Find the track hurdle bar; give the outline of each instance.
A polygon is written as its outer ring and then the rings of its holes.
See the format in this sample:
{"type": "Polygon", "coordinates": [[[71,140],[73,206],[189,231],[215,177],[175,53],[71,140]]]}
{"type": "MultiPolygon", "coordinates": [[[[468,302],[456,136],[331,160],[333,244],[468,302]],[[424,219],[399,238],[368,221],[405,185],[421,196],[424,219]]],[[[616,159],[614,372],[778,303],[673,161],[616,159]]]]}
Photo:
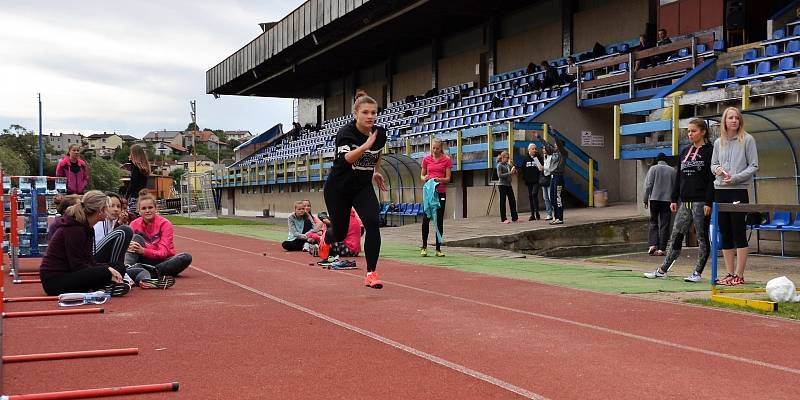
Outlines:
{"type": "Polygon", "coordinates": [[[136,348],[122,348],[118,349],[93,350],[83,351],[78,351],[64,352],[15,355],[3,356],[2,361],[6,363],[58,360],[85,358],[107,357],[118,356],[138,355],[140,349],[136,348]]]}
{"type": "Polygon", "coordinates": [[[12,283],[17,284],[26,284],[37,283],[41,283],[41,279],[16,279],[12,280],[12,283]]]}
{"type": "Polygon", "coordinates": [[[3,303],[11,303],[26,302],[49,301],[57,301],[59,296],[31,296],[29,297],[17,297],[3,298],[3,303]]]}
{"type": "Polygon", "coordinates": [[[27,311],[11,312],[3,312],[1,317],[6,318],[30,317],[45,316],[66,315],[77,314],[104,313],[104,308],[82,308],[80,309],[58,310],[27,311]]]}
{"type": "Polygon", "coordinates": [[[18,272],[17,276],[39,276],[39,272],[33,271],[28,271],[24,272],[18,272]]]}
{"type": "Polygon", "coordinates": [[[142,385],[78,390],[18,395],[6,395],[0,396],[0,400],[54,400],[90,398],[127,395],[174,391],[179,391],[179,382],[142,385]]]}

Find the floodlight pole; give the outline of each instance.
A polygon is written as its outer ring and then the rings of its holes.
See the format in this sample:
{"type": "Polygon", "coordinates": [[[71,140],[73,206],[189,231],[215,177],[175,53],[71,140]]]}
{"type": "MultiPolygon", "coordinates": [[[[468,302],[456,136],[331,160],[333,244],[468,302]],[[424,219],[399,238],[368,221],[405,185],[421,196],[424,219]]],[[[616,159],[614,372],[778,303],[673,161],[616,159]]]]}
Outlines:
{"type": "Polygon", "coordinates": [[[197,133],[196,116],[196,100],[190,101],[192,122],[195,128],[192,132],[192,148],[193,170],[195,173],[197,169],[196,156],[196,145],[195,138],[197,133]]]}
{"type": "Polygon", "coordinates": [[[39,153],[39,162],[38,175],[43,177],[43,166],[44,162],[43,145],[42,119],[42,108],[41,95],[42,94],[38,93],[38,100],[39,122],[38,149],[39,153]]]}

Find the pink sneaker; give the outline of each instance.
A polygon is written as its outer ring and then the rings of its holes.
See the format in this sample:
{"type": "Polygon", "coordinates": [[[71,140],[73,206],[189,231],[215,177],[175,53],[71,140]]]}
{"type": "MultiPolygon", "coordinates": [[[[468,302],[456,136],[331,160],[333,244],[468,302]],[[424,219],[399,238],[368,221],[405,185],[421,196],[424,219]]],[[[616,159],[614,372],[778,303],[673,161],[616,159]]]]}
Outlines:
{"type": "Polygon", "coordinates": [[[512,222],[509,220],[505,220],[501,222],[504,224],[509,224],[512,222]]]}
{"type": "Polygon", "coordinates": [[[373,271],[374,272],[368,272],[365,278],[365,286],[367,286],[376,289],[380,289],[384,286],[382,282],[379,278],[377,272],[373,271]]]}

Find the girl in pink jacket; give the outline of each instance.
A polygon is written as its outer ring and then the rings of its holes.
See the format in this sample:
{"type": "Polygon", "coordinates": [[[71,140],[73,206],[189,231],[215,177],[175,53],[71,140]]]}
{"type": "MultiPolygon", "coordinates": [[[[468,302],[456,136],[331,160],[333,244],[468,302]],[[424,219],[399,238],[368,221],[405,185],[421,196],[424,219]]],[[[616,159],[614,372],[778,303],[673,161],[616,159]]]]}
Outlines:
{"type": "Polygon", "coordinates": [[[60,160],[56,167],[56,177],[67,177],[67,194],[84,194],[88,183],[88,172],[86,164],[80,157],[80,146],[77,144],[71,144],[65,157],[60,160]]]}
{"type": "Polygon", "coordinates": [[[157,271],[159,276],[154,278],[158,278],[162,276],[177,276],[191,264],[192,258],[189,253],[182,253],[176,254],[173,241],[173,227],[172,223],[158,214],[155,199],[150,194],[138,197],[138,208],[140,217],[129,223],[134,235],[125,258],[125,264],[130,265],[137,263],[153,265],[157,271]]]}

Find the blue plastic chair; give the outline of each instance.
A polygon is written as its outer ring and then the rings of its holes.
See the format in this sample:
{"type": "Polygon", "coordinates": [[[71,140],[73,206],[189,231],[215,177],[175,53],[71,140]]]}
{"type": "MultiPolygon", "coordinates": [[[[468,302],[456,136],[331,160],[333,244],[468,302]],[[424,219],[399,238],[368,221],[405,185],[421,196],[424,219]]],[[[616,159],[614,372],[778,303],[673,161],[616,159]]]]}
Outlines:
{"type": "Polygon", "coordinates": [[[779,62],[779,68],[782,72],[783,71],[794,69],[794,59],[790,57],[785,57],[787,58],[782,58],[779,62]]]}
{"type": "Polygon", "coordinates": [[[768,45],[765,49],[764,53],[765,57],[769,57],[774,56],[778,54],[778,46],[774,44],[770,45],[768,45]]]}
{"type": "Polygon", "coordinates": [[[800,40],[790,40],[786,47],[786,52],[788,53],[800,51],[800,40]]]}
{"type": "Polygon", "coordinates": [[[708,49],[706,45],[701,43],[696,45],[696,53],[703,53],[707,51],[708,49]]]}
{"type": "Polygon", "coordinates": [[[758,57],[758,53],[757,49],[749,49],[744,52],[743,57],[742,59],[746,61],[753,60],[758,57]]]}
{"type": "Polygon", "coordinates": [[[762,224],[757,227],[758,230],[774,231],[778,231],[780,235],[781,247],[781,254],[782,258],[785,254],[784,241],[784,232],[787,230],[783,227],[791,225],[791,213],[784,211],[780,211],[774,213],[772,220],[766,224],[762,224]]]}
{"type": "Polygon", "coordinates": [[[770,73],[770,64],[768,61],[758,62],[756,69],[756,75],[761,75],[770,73]]]}
{"type": "Polygon", "coordinates": [[[774,40],[779,39],[783,39],[785,36],[785,30],[782,28],[778,29],[776,29],[773,33],[772,39],[774,40]]]}
{"type": "Polygon", "coordinates": [[[721,40],[715,40],[713,43],[713,51],[718,52],[724,51],[726,48],[724,40],[720,39],[721,40]]]}
{"type": "Polygon", "coordinates": [[[741,65],[736,67],[735,76],[738,78],[745,77],[749,75],[750,75],[749,69],[749,65],[741,65]]]}
{"type": "Polygon", "coordinates": [[[727,68],[723,68],[723,69],[718,70],[715,78],[715,81],[722,81],[726,80],[730,78],[729,74],[729,70],[727,68]]]}

